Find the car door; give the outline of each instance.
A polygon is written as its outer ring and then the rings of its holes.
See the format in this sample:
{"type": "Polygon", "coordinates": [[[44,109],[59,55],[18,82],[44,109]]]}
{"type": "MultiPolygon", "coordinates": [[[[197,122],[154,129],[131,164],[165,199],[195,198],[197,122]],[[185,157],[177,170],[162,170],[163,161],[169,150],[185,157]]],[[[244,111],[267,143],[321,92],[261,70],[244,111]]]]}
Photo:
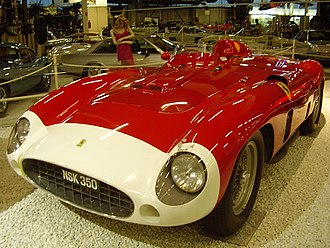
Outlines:
{"type": "MultiPolygon", "coordinates": [[[[117,50],[116,45],[114,45],[111,39],[107,39],[102,43],[90,53],[82,53],[81,56],[77,55],[76,58],[80,57],[80,62],[76,61],[81,64],[83,60],[85,64],[90,64],[107,65],[119,65],[117,57],[117,50]]],[[[153,56],[150,57],[150,53],[149,53],[147,48],[152,47],[148,41],[143,38],[137,37],[133,39],[133,43],[131,47],[134,60],[135,64],[144,64],[152,62],[151,58],[155,57],[153,56]]],[[[161,61],[159,52],[157,56],[157,61],[161,61]]]]}
{"type": "MultiPolygon", "coordinates": [[[[90,53],[83,53],[80,55],[75,56],[81,61],[76,61],[78,64],[83,62],[84,60],[84,64],[89,65],[105,65],[109,66],[113,65],[116,66],[121,64],[118,62],[117,53],[117,46],[113,43],[112,39],[106,39],[97,47],[90,53]]],[[[142,56],[139,56],[139,53],[140,49],[138,45],[134,39],[134,42],[132,46],[131,45],[134,60],[137,61],[141,60],[142,56]]]]}

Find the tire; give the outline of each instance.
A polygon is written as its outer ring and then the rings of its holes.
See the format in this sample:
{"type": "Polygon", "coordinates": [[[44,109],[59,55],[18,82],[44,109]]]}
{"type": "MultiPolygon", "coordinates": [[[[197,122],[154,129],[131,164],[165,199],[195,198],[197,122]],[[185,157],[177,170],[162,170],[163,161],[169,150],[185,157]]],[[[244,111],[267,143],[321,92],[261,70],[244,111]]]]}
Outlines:
{"type": "MultiPolygon", "coordinates": [[[[9,94],[6,86],[5,85],[1,85],[3,86],[0,86],[0,99],[8,98],[9,96],[9,94]]],[[[2,117],[6,114],[8,107],[8,102],[4,101],[6,102],[0,102],[0,117],[2,117]]]]}
{"type": "Polygon", "coordinates": [[[95,66],[103,66],[99,64],[89,64],[86,66],[91,66],[88,68],[84,68],[82,75],[85,77],[97,75],[101,73],[102,69],[94,68],[92,67],[95,66]]]}
{"type": "Polygon", "coordinates": [[[37,89],[42,92],[46,92],[50,89],[51,81],[51,77],[47,75],[44,75],[42,78],[41,82],[37,85],[37,89]]]}
{"type": "Polygon", "coordinates": [[[218,237],[227,236],[234,233],[241,228],[248,218],[251,212],[257,196],[261,179],[264,160],[264,144],[262,135],[260,131],[258,131],[253,136],[244,146],[241,150],[238,156],[228,185],[225,193],[220,203],[203,221],[203,226],[208,234],[218,237]]]}
{"type": "Polygon", "coordinates": [[[323,98],[323,89],[324,85],[325,84],[321,83],[318,88],[316,92],[315,91],[316,96],[314,108],[312,113],[302,124],[299,129],[299,131],[303,134],[309,134],[313,133],[316,129],[320,119],[322,106],[323,98]]]}

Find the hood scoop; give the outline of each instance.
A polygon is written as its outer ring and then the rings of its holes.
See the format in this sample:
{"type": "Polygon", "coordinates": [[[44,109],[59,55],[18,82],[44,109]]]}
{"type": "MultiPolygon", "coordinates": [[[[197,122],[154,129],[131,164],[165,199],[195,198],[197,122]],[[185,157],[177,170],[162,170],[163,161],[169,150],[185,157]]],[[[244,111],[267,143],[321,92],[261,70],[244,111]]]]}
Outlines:
{"type": "Polygon", "coordinates": [[[141,84],[134,84],[130,86],[134,89],[146,89],[154,91],[159,91],[161,92],[164,88],[157,85],[148,85],[147,87],[141,84]]]}
{"type": "Polygon", "coordinates": [[[181,86],[186,83],[191,79],[196,76],[200,74],[202,69],[197,70],[195,68],[190,70],[186,69],[180,73],[176,70],[171,69],[169,70],[157,71],[152,74],[145,77],[142,74],[139,78],[132,82],[131,87],[133,89],[140,89],[150,91],[154,91],[164,93],[175,89],[181,86]]]}

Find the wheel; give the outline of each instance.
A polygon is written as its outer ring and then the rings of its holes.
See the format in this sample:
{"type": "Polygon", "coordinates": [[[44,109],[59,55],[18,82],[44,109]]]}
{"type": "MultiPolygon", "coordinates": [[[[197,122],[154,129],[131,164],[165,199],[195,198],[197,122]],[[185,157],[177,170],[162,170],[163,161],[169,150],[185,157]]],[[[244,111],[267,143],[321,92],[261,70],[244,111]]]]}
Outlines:
{"type": "Polygon", "coordinates": [[[238,156],[228,185],[225,193],[221,201],[217,207],[203,220],[204,222],[205,231],[214,236],[226,236],[235,233],[246,221],[251,212],[256,199],[260,183],[262,173],[262,169],[264,161],[264,144],[262,135],[260,131],[258,131],[253,136],[244,146],[241,150],[238,156]]]}
{"type": "Polygon", "coordinates": [[[90,64],[86,66],[90,66],[88,68],[84,68],[83,73],[83,75],[84,77],[97,75],[101,73],[102,71],[102,69],[93,67],[94,66],[103,66],[99,64],[90,64]]]}
{"type": "Polygon", "coordinates": [[[321,113],[323,98],[323,89],[324,85],[325,84],[321,83],[318,88],[316,92],[314,93],[315,95],[315,103],[314,108],[312,113],[302,124],[299,129],[302,134],[309,134],[314,132],[317,127],[317,125],[319,122],[321,113]]]}
{"type": "MultiPolygon", "coordinates": [[[[0,102],[0,117],[4,116],[6,114],[8,107],[8,102],[6,101],[2,102],[0,102]]],[[[3,99],[8,98],[9,94],[7,88],[6,89],[5,85],[1,85],[0,88],[0,99],[3,99]]]]}
{"type": "Polygon", "coordinates": [[[37,85],[37,89],[43,92],[47,92],[49,90],[51,83],[51,77],[48,75],[43,75],[41,82],[37,85]]]}

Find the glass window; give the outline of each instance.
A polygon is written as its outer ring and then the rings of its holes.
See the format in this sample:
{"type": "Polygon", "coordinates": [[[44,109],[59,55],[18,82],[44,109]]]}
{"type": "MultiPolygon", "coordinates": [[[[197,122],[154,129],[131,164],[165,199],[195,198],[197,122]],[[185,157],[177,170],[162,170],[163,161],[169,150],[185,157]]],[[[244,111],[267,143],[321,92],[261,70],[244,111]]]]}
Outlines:
{"type": "MultiPolygon", "coordinates": [[[[149,37],[148,40],[149,40],[155,45],[161,49],[163,51],[174,51],[175,49],[175,45],[167,40],[163,39],[159,37],[155,36],[156,37],[149,37]]],[[[153,49],[156,54],[157,52],[155,48],[154,47],[153,49]]]]}
{"type": "Polygon", "coordinates": [[[21,62],[24,63],[29,63],[33,62],[36,58],[36,57],[33,51],[29,49],[25,48],[20,48],[19,51],[21,58],[21,62]]]}
{"type": "Polygon", "coordinates": [[[12,61],[18,59],[19,59],[19,57],[16,50],[17,49],[11,48],[7,47],[9,48],[1,48],[0,51],[0,60],[3,61],[12,61]]]}
{"type": "Polygon", "coordinates": [[[115,46],[111,39],[108,39],[104,41],[93,53],[116,53],[116,44],[115,46]]]}

